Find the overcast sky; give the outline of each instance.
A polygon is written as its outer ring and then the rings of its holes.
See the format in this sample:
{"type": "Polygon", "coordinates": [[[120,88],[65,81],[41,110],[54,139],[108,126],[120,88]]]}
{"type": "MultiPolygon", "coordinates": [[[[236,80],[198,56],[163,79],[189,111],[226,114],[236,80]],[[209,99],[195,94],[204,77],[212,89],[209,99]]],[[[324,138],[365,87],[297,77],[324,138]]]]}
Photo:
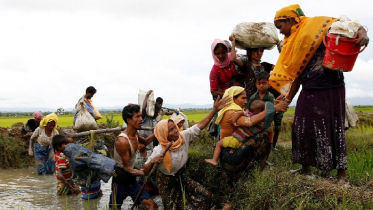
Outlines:
{"type": "MultiPolygon", "coordinates": [[[[215,38],[227,39],[235,25],[242,22],[272,22],[276,11],[285,6],[296,3],[300,4],[306,16],[318,16],[323,15],[337,17],[344,14],[373,30],[372,1],[346,1],[342,0],[324,1],[251,1],[247,0],[237,1],[197,0],[181,1],[105,0],[101,1],[55,0],[11,0],[0,2],[0,85],[0,109],[13,108],[71,108],[85,92],[86,87],[93,85],[98,90],[93,100],[96,107],[116,107],[136,102],[139,89],[154,89],[156,97],[161,96],[167,104],[180,104],[187,103],[199,105],[212,103],[209,87],[209,74],[213,64],[210,47],[215,38]]],[[[373,89],[371,85],[373,77],[373,47],[369,46],[358,58],[352,73],[345,73],[347,98],[363,100],[362,104],[373,104],[373,89]]],[[[265,52],[262,60],[276,64],[278,52],[273,50],[265,52]]],[[[367,35],[373,37],[370,30],[367,35]]]]}

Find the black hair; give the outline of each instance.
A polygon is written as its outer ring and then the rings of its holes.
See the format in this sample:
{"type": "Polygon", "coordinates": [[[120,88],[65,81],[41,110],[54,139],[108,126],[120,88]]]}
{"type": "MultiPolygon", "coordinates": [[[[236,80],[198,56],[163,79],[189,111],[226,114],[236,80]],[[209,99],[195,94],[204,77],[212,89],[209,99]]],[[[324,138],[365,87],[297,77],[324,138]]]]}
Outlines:
{"type": "Polygon", "coordinates": [[[125,106],[122,111],[122,117],[126,124],[128,124],[127,120],[128,118],[132,118],[134,115],[134,113],[140,112],[140,106],[136,104],[132,104],[125,106]]]}
{"type": "Polygon", "coordinates": [[[262,71],[257,74],[256,75],[256,81],[259,81],[263,79],[269,80],[270,75],[269,74],[269,73],[265,71],[262,71]]]}
{"type": "Polygon", "coordinates": [[[68,144],[68,141],[65,136],[59,135],[55,135],[52,139],[52,143],[53,149],[57,151],[58,146],[62,146],[64,144],[68,144]]]}
{"type": "Polygon", "coordinates": [[[232,75],[231,82],[233,84],[236,82],[240,82],[238,83],[244,84],[244,78],[242,74],[237,74],[233,76],[232,75]]]}
{"type": "Polygon", "coordinates": [[[219,43],[215,46],[214,51],[215,53],[215,50],[222,47],[224,50],[228,52],[228,50],[227,46],[222,43],[219,43]]]}
{"type": "Polygon", "coordinates": [[[252,61],[252,56],[251,58],[252,51],[256,48],[247,48],[246,51],[247,59],[248,63],[251,63],[252,61]]]}
{"type": "Polygon", "coordinates": [[[95,94],[97,90],[92,86],[90,86],[86,89],[86,93],[90,93],[95,94]]]}
{"type": "Polygon", "coordinates": [[[163,103],[163,98],[159,97],[156,98],[156,103],[163,103]]]}
{"type": "Polygon", "coordinates": [[[257,51],[260,49],[258,48],[246,48],[246,53],[248,60],[249,64],[250,63],[252,62],[252,52],[257,51]]]}
{"type": "Polygon", "coordinates": [[[250,104],[249,110],[254,113],[254,112],[258,111],[262,112],[260,111],[264,111],[265,107],[265,102],[261,100],[255,100],[250,104]]]}

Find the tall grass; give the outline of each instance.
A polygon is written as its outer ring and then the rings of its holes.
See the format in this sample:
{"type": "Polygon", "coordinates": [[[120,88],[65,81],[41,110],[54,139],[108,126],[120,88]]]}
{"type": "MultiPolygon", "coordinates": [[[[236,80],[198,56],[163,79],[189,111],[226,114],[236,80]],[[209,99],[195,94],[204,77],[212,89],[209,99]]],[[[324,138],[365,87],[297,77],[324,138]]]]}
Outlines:
{"type": "MultiPolygon", "coordinates": [[[[252,175],[242,178],[235,186],[235,192],[232,198],[234,209],[373,209],[373,140],[373,114],[359,113],[360,120],[356,128],[351,128],[346,131],[346,141],[348,152],[348,177],[352,187],[348,188],[336,184],[336,170],[329,174],[313,169],[316,179],[311,179],[305,176],[288,173],[292,169],[299,168],[299,164],[293,164],[291,160],[291,127],[293,116],[285,114],[277,152],[272,152],[268,160],[274,163],[275,167],[267,168],[263,171],[255,170],[252,175]]],[[[219,208],[229,201],[228,196],[229,193],[224,174],[216,167],[211,166],[205,163],[204,159],[212,157],[215,143],[206,130],[203,130],[199,136],[195,138],[190,147],[189,152],[189,160],[186,166],[186,175],[201,184],[213,193],[213,202],[219,208]]],[[[13,140],[5,140],[6,144],[10,144],[13,140]]],[[[0,150],[2,150],[1,145],[2,138],[0,141],[0,150]]]]}

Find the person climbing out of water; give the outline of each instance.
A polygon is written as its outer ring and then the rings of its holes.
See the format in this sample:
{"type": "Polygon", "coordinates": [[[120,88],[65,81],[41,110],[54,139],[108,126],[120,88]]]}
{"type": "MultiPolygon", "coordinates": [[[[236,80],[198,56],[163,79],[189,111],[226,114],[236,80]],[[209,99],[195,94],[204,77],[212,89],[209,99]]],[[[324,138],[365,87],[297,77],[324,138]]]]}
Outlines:
{"type": "Polygon", "coordinates": [[[22,130],[24,134],[25,132],[25,136],[29,137],[32,136],[33,133],[40,124],[41,119],[42,121],[43,116],[41,111],[40,111],[32,113],[34,117],[33,119],[29,119],[26,124],[22,126],[22,130]]]}
{"type": "Polygon", "coordinates": [[[60,195],[79,194],[79,186],[75,186],[74,182],[72,180],[72,172],[70,168],[70,163],[69,161],[63,153],[65,149],[67,144],[74,142],[71,138],[67,138],[61,135],[55,135],[52,139],[52,145],[55,152],[55,163],[56,177],[58,181],[57,186],[57,194],[60,195]]]}
{"type": "MultiPolygon", "coordinates": [[[[139,105],[130,104],[124,107],[122,113],[122,117],[127,125],[127,127],[117,138],[114,145],[114,159],[117,163],[115,170],[117,176],[112,178],[112,190],[109,203],[109,208],[114,209],[120,209],[124,200],[130,195],[133,201],[134,201],[141,188],[140,184],[136,181],[136,176],[143,176],[145,171],[134,169],[134,167],[136,156],[136,151],[140,142],[145,145],[149,144],[151,140],[146,140],[139,135],[138,131],[141,127],[143,122],[141,110],[139,105]]],[[[151,199],[151,197],[147,191],[142,191],[139,197],[137,205],[139,202],[148,209],[154,209],[158,208],[157,204],[151,199]]]]}
{"type": "Polygon", "coordinates": [[[59,134],[57,130],[58,117],[55,113],[51,113],[42,119],[39,126],[33,133],[30,139],[29,144],[29,155],[32,156],[35,154],[35,160],[37,168],[37,172],[39,175],[48,174],[54,174],[54,154],[53,149],[51,146],[53,136],[59,134]],[[37,140],[34,144],[34,150],[32,150],[32,145],[35,139],[37,140]]]}
{"type": "Polygon", "coordinates": [[[160,143],[154,150],[152,154],[148,159],[144,167],[144,172],[146,175],[150,173],[155,164],[159,164],[157,172],[157,183],[164,207],[164,209],[211,209],[210,203],[211,199],[211,193],[200,184],[185,176],[185,165],[188,159],[188,152],[190,144],[201,132],[205,128],[216,113],[227,104],[230,97],[221,99],[219,95],[215,102],[212,111],[197,124],[187,129],[180,132],[180,130],[172,119],[164,120],[160,121],[155,128],[154,132],[156,137],[160,143]],[[163,151],[172,141],[174,142],[169,151],[162,155],[163,151]],[[185,201],[183,201],[183,196],[181,184],[185,190],[185,201]]]}

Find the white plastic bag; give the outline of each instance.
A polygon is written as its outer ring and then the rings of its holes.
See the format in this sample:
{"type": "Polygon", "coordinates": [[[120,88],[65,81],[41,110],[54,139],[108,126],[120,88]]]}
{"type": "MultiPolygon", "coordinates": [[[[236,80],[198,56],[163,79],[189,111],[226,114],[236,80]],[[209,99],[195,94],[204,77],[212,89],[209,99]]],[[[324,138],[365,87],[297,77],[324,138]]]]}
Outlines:
{"type": "Polygon", "coordinates": [[[244,50],[248,48],[258,48],[262,47],[267,49],[271,49],[279,42],[278,33],[276,28],[273,23],[265,22],[261,22],[257,23],[253,22],[244,22],[235,26],[232,33],[235,37],[236,43],[236,47],[244,50]]]}
{"type": "Polygon", "coordinates": [[[98,126],[95,120],[92,116],[88,111],[87,109],[87,105],[82,101],[80,101],[77,108],[78,113],[77,116],[73,129],[76,130],[81,131],[85,131],[94,130],[98,129],[98,126]]]}
{"type": "MultiPolygon", "coordinates": [[[[146,114],[147,116],[152,117],[154,116],[155,110],[155,104],[154,95],[154,91],[152,91],[152,92],[149,96],[147,101],[146,114]]],[[[147,90],[139,90],[138,99],[138,103],[140,107],[140,110],[142,110],[142,106],[145,99],[146,95],[148,92],[147,90]]]]}

